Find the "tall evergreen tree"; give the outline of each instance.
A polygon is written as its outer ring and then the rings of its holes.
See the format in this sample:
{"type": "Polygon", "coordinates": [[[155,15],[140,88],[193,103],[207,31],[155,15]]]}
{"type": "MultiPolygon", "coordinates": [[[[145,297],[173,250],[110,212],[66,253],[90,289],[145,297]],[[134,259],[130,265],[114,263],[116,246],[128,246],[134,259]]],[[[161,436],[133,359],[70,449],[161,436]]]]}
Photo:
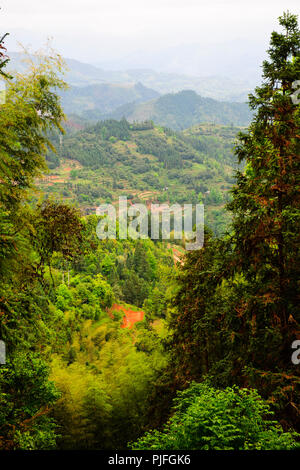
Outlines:
{"type": "Polygon", "coordinates": [[[300,182],[299,177],[300,164],[299,151],[299,107],[292,98],[295,92],[293,84],[300,76],[300,36],[296,16],[287,13],[278,19],[285,30],[284,35],[273,31],[269,52],[270,60],[263,63],[263,74],[264,82],[261,87],[256,88],[256,95],[250,95],[250,106],[258,111],[247,133],[240,135],[236,153],[240,162],[245,159],[247,164],[245,173],[239,173],[237,185],[233,191],[233,199],[228,208],[233,211],[234,218],[233,222],[236,266],[241,269],[246,277],[257,285],[257,297],[265,304],[271,304],[274,317],[274,324],[279,324],[282,330],[286,330],[290,321],[294,324],[299,298],[299,291],[296,286],[300,268],[299,257],[299,233],[300,223],[299,204],[300,200],[299,187],[300,182]]]}
{"type": "Polygon", "coordinates": [[[172,352],[177,386],[184,387],[192,380],[200,381],[204,375],[212,372],[212,367],[222,353],[222,343],[219,337],[218,326],[220,314],[218,307],[218,288],[224,276],[224,254],[226,243],[222,240],[214,239],[210,230],[205,227],[205,240],[203,248],[198,251],[192,251],[185,257],[185,261],[181,268],[178,278],[179,289],[173,302],[176,309],[170,318],[169,325],[173,332],[170,344],[172,352]]]}
{"type": "Polygon", "coordinates": [[[291,361],[292,352],[291,347],[293,340],[300,337],[299,293],[300,255],[299,251],[300,241],[300,159],[299,130],[300,118],[298,101],[295,97],[295,85],[300,76],[300,34],[296,16],[286,12],[278,21],[284,29],[283,33],[272,32],[268,59],[263,64],[263,83],[261,87],[257,87],[254,95],[250,95],[250,105],[256,112],[254,119],[247,132],[240,135],[236,152],[240,162],[246,159],[246,170],[238,174],[237,184],[233,191],[233,199],[228,208],[233,212],[233,233],[235,273],[241,272],[246,282],[245,290],[238,309],[239,325],[236,332],[243,340],[240,354],[243,359],[239,361],[240,365],[248,367],[247,378],[251,377],[255,385],[259,384],[266,393],[272,395],[273,399],[284,403],[285,415],[290,414],[296,417],[300,412],[296,399],[300,384],[299,369],[291,361]]]}
{"type": "Polygon", "coordinates": [[[8,34],[8,32],[1,37],[0,35],[0,75],[7,77],[7,75],[4,71],[4,69],[9,61],[9,58],[5,55],[6,49],[4,45],[4,41],[8,34]]]}
{"type": "Polygon", "coordinates": [[[300,260],[299,250],[300,232],[300,200],[299,191],[300,181],[299,108],[295,90],[296,81],[300,78],[300,34],[296,16],[286,12],[279,20],[283,33],[272,32],[268,59],[263,64],[263,83],[250,98],[250,106],[257,112],[247,132],[240,134],[236,152],[240,162],[245,161],[245,170],[237,173],[237,183],[232,192],[233,197],[227,208],[233,213],[232,233],[228,244],[220,245],[225,262],[223,266],[217,253],[210,253],[211,241],[198,254],[189,254],[185,265],[189,267],[189,273],[184,266],[180,280],[180,291],[176,301],[178,311],[172,318],[174,362],[178,364],[177,370],[184,380],[198,380],[206,374],[210,375],[216,384],[248,386],[257,388],[276,405],[281,420],[300,429],[300,368],[291,361],[293,340],[300,338],[299,288],[300,260]],[[185,368],[190,374],[180,372],[181,354],[184,360],[185,368]]]}

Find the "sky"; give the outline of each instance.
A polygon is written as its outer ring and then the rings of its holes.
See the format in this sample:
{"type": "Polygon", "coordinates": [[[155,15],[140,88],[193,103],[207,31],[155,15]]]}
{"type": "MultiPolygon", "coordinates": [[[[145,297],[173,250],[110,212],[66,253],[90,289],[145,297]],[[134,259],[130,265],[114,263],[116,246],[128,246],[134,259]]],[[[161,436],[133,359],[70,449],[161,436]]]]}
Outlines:
{"type": "Polygon", "coordinates": [[[81,61],[115,69],[145,67],[192,74],[196,75],[199,70],[199,63],[205,64],[208,74],[218,73],[225,62],[226,57],[249,57],[249,63],[261,60],[267,45],[271,31],[277,28],[277,18],[287,9],[294,13],[299,13],[299,0],[168,0],[4,0],[0,0],[0,32],[10,32],[10,37],[7,43],[10,50],[16,51],[18,42],[37,50],[50,38],[55,49],[66,57],[77,59],[81,61]],[[196,55],[198,59],[193,66],[193,59],[196,55]]]}

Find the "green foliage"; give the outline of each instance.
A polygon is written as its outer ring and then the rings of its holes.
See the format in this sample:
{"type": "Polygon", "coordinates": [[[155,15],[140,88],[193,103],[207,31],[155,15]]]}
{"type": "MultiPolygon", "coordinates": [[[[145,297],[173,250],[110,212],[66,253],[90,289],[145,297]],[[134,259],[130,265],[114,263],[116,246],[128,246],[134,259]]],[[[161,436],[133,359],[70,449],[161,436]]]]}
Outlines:
{"type": "Polygon", "coordinates": [[[275,421],[269,420],[272,415],[268,406],[255,390],[239,389],[237,387],[218,390],[204,383],[200,384],[194,383],[186,390],[178,393],[177,397],[174,401],[174,413],[162,431],[152,431],[147,433],[135,443],[129,446],[135,450],[226,450],[285,450],[299,448],[293,433],[284,432],[281,426],[275,421]]]}
{"type": "Polygon", "coordinates": [[[24,76],[17,75],[14,80],[7,83],[6,103],[0,106],[0,152],[1,156],[0,175],[1,182],[0,189],[0,277],[0,308],[1,312],[0,335],[5,342],[9,357],[5,366],[1,366],[0,386],[1,394],[1,404],[0,447],[6,449],[25,449],[54,448],[56,434],[54,421],[48,416],[50,407],[57,399],[58,393],[48,378],[49,369],[46,361],[38,357],[37,352],[51,335],[47,326],[49,307],[46,295],[47,281],[42,277],[40,269],[43,262],[38,262],[32,239],[35,232],[33,225],[34,212],[28,203],[28,190],[41,170],[46,168],[45,161],[46,146],[51,144],[46,133],[52,128],[61,129],[60,122],[63,116],[58,97],[53,92],[54,87],[64,87],[64,83],[55,75],[54,66],[61,67],[60,59],[54,56],[42,64],[36,66],[24,76]]]}
{"type": "Polygon", "coordinates": [[[120,121],[110,120],[99,122],[93,127],[90,130],[100,134],[102,140],[107,141],[107,140],[111,141],[111,137],[113,137],[117,140],[127,140],[130,136],[129,130],[130,128],[129,124],[124,118],[120,121]]]}
{"type": "MultiPolygon", "coordinates": [[[[100,122],[75,133],[69,133],[63,138],[63,143],[58,152],[60,157],[61,166],[52,171],[55,178],[49,182],[47,178],[39,181],[39,187],[48,195],[59,201],[63,195],[65,200],[79,205],[87,214],[95,211],[96,206],[104,202],[117,202],[120,196],[135,194],[132,202],[149,202],[190,203],[195,204],[200,200],[209,208],[214,208],[221,212],[220,220],[215,222],[212,216],[208,221],[217,235],[224,232],[230,220],[229,214],[225,215],[224,205],[229,200],[229,190],[234,180],[234,171],[237,167],[233,154],[233,147],[235,136],[239,128],[211,125],[199,125],[181,133],[144,123],[138,126],[137,123],[131,125],[124,119],[120,121],[109,120],[100,122]],[[63,170],[66,157],[81,164],[83,168],[71,169],[69,174],[63,170]]],[[[53,137],[51,142],[58,146],[58,139],[53,137]]],[[[51,156],[49,160],[51,167],[54,161],[51,156]]]]}
{"type": "MultiPolygon", "coordinates": [[[[264,84],[249,100],[257,112],[249,131],[240,135],[236,153],[245,164],[245,172],[240,168],[231,201],[227,191],[233,182],[232,146],[236,128],[201,124],[181,134],[149,122],[129,124],[125,119],[103,121],[82,131],[70,133],[60,142],[59,135],[63,114],[56,88],[63,88],[64,84],[57,76],[52,62],[61,73],[61,58],[43,59],[28,74],[8,83],[8,100],[0,109],[0,338],[5,341],[8,353],[7,362],[0,369],[0,449],[122,449],[129,440],[138,440],[132,448],[176,449],[293,449],[299,436],[282,430],[299,426],[299,374],[290,360],[290,343],[299,333],[299,254],[297,250],[299,239],[299,109],[291,100],[292,84],[299,74],[299,33],[295,16],[286,13],[279,21],[286,30],[284,34],[273,33],[269,52],[271,61],[264,63],[264,84]],[[69,202],[78,204],[87,212],[102,200],[113,201],[130,190],[132,201],[203,202],[208,203],[208,218],[217,217],[213,230],[221,234],[230,216],[224,216],[223,206],[228,200],[233,215],[232,232],[219,240],[206,228],[204,248],[186,255],[179,271],[173,260],[184,252],[171,240],[169,244],[147,240],[99,240],[95,231],[100,218],[92,214],[83,218],[69,202]],[[72,179],[55,187],[49,177],[46,196],[38,202],[32,191],[36,179],[46,168],[46,157],[60,178],[72,179]],[[58,167],[62,156],[55,157],[54,146],[59,144],[62,155],[79,162],[58,167]],[[48,197],[51,192],[57,198],[56,188],[70,201],[66,204],[48,197]],[[283,426],[271,420],[270,404],[283,426]],[[179,388],[174,409],[170,419],[171,400],[179,388]],[[169,418],[162,431],[145,432],[162,425],[169,418]],[[210,382],[188,385],[193,381],[202,382],[207,376],[210,382]],[[134,325],[129,316],[140,318],[134,325]]],[[[164,109],[183,112],[187,103],[199,111],[192,92],[162,98],[164,109]]],[[[209,105],[215,113],[214,102],[201,101],[202,112],[209,105]]],[[[0,72],[3,67],[3,48],[0,41],[0,72]]],[[[230,114],[234,107],[225,109],[230,114]]]]}
{"type": "Polygon", "coordinates": [[[55,88],[62,88],[66,85],[58,78],[52,70],[53,66],[61,67],[58,57],[53,59],[40,66],[33,67],[26,76],[17,75],[14,80],[9,82],[6,92],[6,101],[0,108],[0,126],[2,130],[0,137],[1,164],[0,171],[1,185],[0,202],[11,207],[20,202],[20,198],[24,197],[24,193],[41,171],[46,169],[44,157],[46,152],[47,146],[52,147],[47,135],[50,129],[55,128],[62,130],[60,123],[64,115],[60,106],[59,99],[51,90],[55,88]]]}
{"type": "Polygon", "coordinates": [[[50,264],[51,257],[54,252],[62,254],[63,258],[70,259],[74,257],[80,253],[80,246],[82,243],[82,238],[81,233],[83,229],[83,225],[80,220],[78,210],[63,204],[59,204],[50,201],[47,201],[37,206],[37,208],[34,222],[35,230],[33,237],[33,245],[36,249],[40,257],[40,264],[50,264]]]}
{"type": "Polygon", "coordinates": [[[0,448],[8,450],[17,448],[25,450],[46,449],[55,448],[56,444],[55,422],[48,415],[49,409],[55,402],[60,395],[53,383],[48,380],[49,372],[49,366],[35,354],[18,351],[0,370],[0,427],[1,431],[0,448]]]}
{"type": "Polygon", "coordinates": [[[190,90],[185,90],[175,93],[169,93],[159,97],[149,102],[140,104],[132,103],[123,106],[108,115],[118,120],[124,116],[131,121],[137,121],[140,115],[148,120],[152,120],[155,124],[176,130],[180,130],[185,129],[201,122],[209,122],[226,125],[238,125],[243,126],[248,125],[251,119],[251,112],[245,103],[223,102],[200,96],[194,91],[190,90]]]}
{"type": "MultiPolygon", "coordinates": [[[[154,383],[162,368],[166,366],[166,360],[162,354],[162,349],[158,341],[155,348],[147,352],[136,347],[129,332],[121,329],[118,324],[108,319],[95,325],[90,321],[82,323],[78,333],[73,335],[73,345],[72,360],[66,356],[65,360],[57,356],[53,357],[51,377],[62,394],[61,398],[56,405],[53,412],[61,433],[61,437],[58,442],[59,448],[68,449],[88,449],[92,448],[105,449],[124,448],[128,439],[128,432],[137,437],[146,424],[148,416],[148,400],[154,389],[154,383]]],[[[135,341],[143,341],[144,333],[142,328],[135,332],[135,341]]]]}
{"type": "Polygon", "coordinates": [[[213,239],[210,231],[205,227],[205,241],[204,246],[201,250],[188,253],[177,277],[177,289],[176,296],[172,298],[172,303],[175,308],[169,318],[169,326],[173,334],[169,341],[172,349],[173,362],[179,382],[185,384],[192,380],[200,380],[205,375],[212,372],[218,363],[223,352],[222,340],[225,333],[218,328],[223,312],[220,312],[220,304],[226,312],[228,305],[223,303],[228,293],[228,285],[220,285],[228,267],[228,258],[224,257],[226,253],[226,244],[224,240],[213,239]]]}
{"type": "MultiPolygon", "coordinates": [[[[229,208],[233,213],[233,260],[235,273],[242,272],[245,280],[244,291],[240,303],[240,317],[242,321],[236,322],[235,333],[247,337],[252,359],[250,364],[240,363],[249,367],[245,375],[249,374],[254,383],[259,383],[262,390],[267,394],[274,393],[284,414],[288,412],[290,406],[295,407],[294,425],[298,427],[297,408],[299,411],[299,376],[290,359],[291,343],[299,336],[299,279],[300,271],[299,244],[300,222],[299,185],[300,179],[299,144],[299,107],[291,98],[293,91],[293,82],[298,79],[300,71],[300,33],[296,16],[286,12],[279,20],[283,33],[273,32],[270,40],[269,59],[263,63],[264,84],[256,88],[256,94],[250,97],[250,103],[256,114],[247,134],[241,134],[239,143],[236,150],[238,158],[248,163],[246,174],[238,173],[238,179],[229,208]],[[269,371],[264,380],[264,371],[269,371]],[[289,384],[287,389],[286,380],[287,376],[289,384]]],[[[238,356],[246,357],[242,346],[238,356]]]]}

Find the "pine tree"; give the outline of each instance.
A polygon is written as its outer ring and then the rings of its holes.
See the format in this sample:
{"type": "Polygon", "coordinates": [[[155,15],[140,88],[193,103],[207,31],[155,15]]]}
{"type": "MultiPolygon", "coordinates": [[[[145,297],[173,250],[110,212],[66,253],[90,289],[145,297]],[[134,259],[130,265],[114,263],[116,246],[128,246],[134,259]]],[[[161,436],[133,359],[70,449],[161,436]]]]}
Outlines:
{"type": "Polygon", "coordinates": [[[233,213],[233,250],[234,276],[242,275],[244,287],[240,300],[226,320],[227,335],[233,338],[231,346],[231,368],[241,384],[250,384],[256,387],[276,404],[282,418],[299,429],[299,405],[300,385],[299,368],[291,362],[292,342],[300,336],[299,294],[300,254],[300,199],[299,188],[300,184],[299,107],[295,98],[295,83],[300,76],[300,34],[296,16],[286,12],[278,21],[284,29],[283,33],[272,32],[268,60],[263,63],[263,85],[255,89],[255,94],[250,96],[250,106],[257,112],[247,132],[240,135],[236,152],[240,162],[246,160],[245,171],[238,174],[237,184],[233,191],[233,199],[228,207],[233,213]]]}
{"type": "Polygon", "coordinates": [[[179,273],[177,280],[179,287],[177,294],[173,302],[175,309],[169,321],[169,325],[173,332],[169,346],[172,352],[175,380],[178,386],[184,386],[192,380],[200,380],[206,374],[211,373],[211,369],[222,353],[222,344],[219,339],[218,324],[219,313],[215,301],[216,292],[224,276],[224,257],[225,241],[214,239],[210,230],[205,227],[205,242],[201,250],[191,252],[187,255],[179,273]]]}
{"type": "Polygon", "coordinates": [[[247,160],[246,172],[238,174],[238,183],[233,192],[233,201],[228,205],[234,216],[235,250],[237,266],[244,272],[247,279],[257,284],[263,303],[274,303],[274,320],[284,329],[295,320],[299,291],[296,286],[300,268],[299,259],[299,204],[300,200],[299,187],[300,182],[299,177],[300,164],[299,151],[299,106],[291,99],[294,93],[293,84],[300,76],[300,35],[296,16],[287,13],[278,19],[285,30],[284,35],[273,31],[269,50],[270,60],[263,63],[264,84],[256,89],[256,95],[250,95],[250,104],[253,109],[257,109],[256,115],[247,133],[240,135],[240,141],[237,150],[239,161],[247,160]]]}
{"type": "Polygon", "coordinates": [[[180,375],[175,379],[185,384],[187,380],[200,380],[208,373],[215,385],[222,386],[235,384],[245,387],[254,387],[274,404],[282,423],[300,430],[300,368],[291,361],[293,340],[300,338],[299,286],[300,260],[300,200],[299,191],[300,181],[299,108],[295,88],[300,77],[300,34],[296,16],[287,12],[278,19],[284,33],[272,32],[268,61],[263,62],[263,83],[250,98],[250,105],[256,112],[253,121],[246,132],[240,134],[236,151],[240,163],[245,161],[245,169],[237,173],[237,183],[232,192],[232,199],[227,208],[234,213],[230,238],[220,243],[207,241],[202,250],[187,256],[180,281],[180,289],[175,304],[176,308],[171,321],[174,374],[180,375]]]}
{"type": "Polygon", "coordinates": [[[250,95],[250,106],[257,111],[254,119],[247,132],[240,135],[236,152],[240,162],[246,160],[246,171],[238,174],[238,179],[229,208],[233,213],[233,235],[235,272],[241,272],[248,283],[248,291],[241,315],[248,316],[248,323],[255,324],[253,328],[251,353],[256,366],[266,369],[288,369],[291,362],[291,343],[299,334],[299,286],[300,262],[299,250],[300,240],[300,159],[299,130],[300,116],[294,88],[296,80],[300,77],[300,34],[296,16],[286,12],[278,21],[284,29],[284,33],[272,32],[269,52],[270,59],[263,63],[263,84],[255,90],[255,95],[250,95]],[[267,357],[261,353],[268,350],[267,357]]]}

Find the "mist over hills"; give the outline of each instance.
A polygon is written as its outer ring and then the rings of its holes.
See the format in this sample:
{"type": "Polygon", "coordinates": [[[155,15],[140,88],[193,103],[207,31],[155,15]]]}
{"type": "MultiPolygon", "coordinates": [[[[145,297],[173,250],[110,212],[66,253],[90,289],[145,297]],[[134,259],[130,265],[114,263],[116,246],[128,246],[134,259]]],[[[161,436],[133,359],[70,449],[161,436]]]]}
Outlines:
{"type": "Polygon", "coordinates": [[[89,113],[91,118],[94,112],[96,118],[99,114],[101,115],[112,112],[117,108],[121,106],[132,102],[137,103],[142,103],[156,98],[161,95],[157,92],[149,88],[145,87],[140,83],[134,84],[116,84],[104,83],[106,84],[91,85],[84,87],[72,87],[62,94],[62,103],[65,113],[70,114],[76,114],[83,115],[84,113],[88,116],[89,113]]]}
{"type": "Polygon", "coordinates": [[[148,68],[171,74],[182,74],[195,77],[216,76],[225,76],[236,82],[243,81],[250,86],[254,86],[260,79],[261,72],[260,66],[265,57],[265,51],[267,44],[261,39],[256,39],[249,40],[240,37],[233,40],[216,40],[206,41],[205,43],[197,42],[178,43],[171,46],[148,47],[141,47],[119,57],[115,55],[110,59],[95,62],[95,65],[99,67],[114,70],[119,69],[148,68]]]}
{"type": "MultiPolygon", "coordinates": [[[[247,95],[244,83],[218,77],[190,77],[182,75],[166,73],[159,73],[152,70],[141,69],[122,71],[108,71],[71,59],[65,59],[68,69],[64,78],[71,87],[66,91],[61,93],[63,107],[67,115],[76,115],[88,121],[94,121],[106,119],[121,119],[125,117],[129,122],[151,120],[156,124],[168,127],[178,131],[202,122],[225,125],[244,126],[248,125],[251,119],[251,113],[245,101],[247,95]]],[[[9,70],[25,71],[28,66],[21,53],[11,53],[11,59],[9,70]]],[[[39,57],[31,56],[34,61],[38,61],[39,57]]]]}

